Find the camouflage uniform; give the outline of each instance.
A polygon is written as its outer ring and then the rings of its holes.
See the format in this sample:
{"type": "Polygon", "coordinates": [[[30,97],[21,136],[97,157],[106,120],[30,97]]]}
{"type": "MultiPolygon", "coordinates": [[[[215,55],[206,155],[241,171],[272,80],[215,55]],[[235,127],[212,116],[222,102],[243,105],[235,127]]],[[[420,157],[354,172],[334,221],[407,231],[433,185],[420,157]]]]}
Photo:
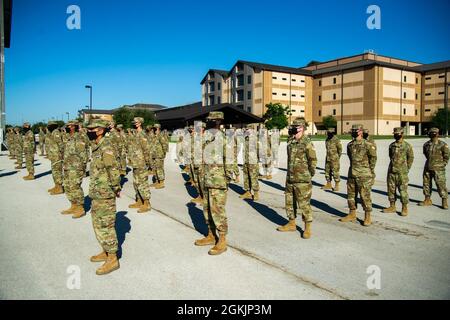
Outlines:
{"type": "Polygon", "coordinates": [[[18,167],[22,168],[23,164],[23,140],[19,128],[16,128],[14,137],[15,147],[15,151],[17,167],[18,167]]]}
{"type": "MultiPolygon", "coordinates": [[[[204,174],[203,157],[204,143],[203,134],[200,130],[195,130],[191,138],[192,142],[191,157],[191,162],[193,181],[195,186],[197,190],[198,196],[196,199],[191,200],[191,202],[198,203],[203,203],[204,193],[205,188],[204,185],[204,174]]],[[[205,124],[201,122],[200,127],[205,129],[205,124]]]]}
{"type": "MultiPolygon", "coordinates": [[[[325,176],[327,184],[331,183],[333,177],[336,184],[340,183],[340,158],[342,154],[342,145],[339,139],[336,135],[333,135],[332,138],[327,138],[325,143],[326,145],[326,153],[325,172],[325,176]]],[[[334,133],[334,128],[332,128],[329,132],[334,133]]]]}
{"type": "MultiPolygon", "coordinates": [[[[146,200],[150,200],[150,190],[148,180],[148,170],[150,166],[150,152],[148,142],[148,138],[143,129],[141,132],[136,131],[129,136],[128,153],[128,157],[130,165],[133,169],[133,183],[136,201],[140,200],[143,202],[146,200]]],[[[142,118],[135,118],[135,121],[140,121],[140,124],[144,122],[142,118]]]]}
{"type": "MultiPolygon", "coordinates": [[[[151,151],[153,167],[155,175],[155,180],[159,183],[163,183],[165,179],[164,165],[164,161],[167,151],[168,146],[167,142],[167,138],[163,134],[159,132],[154,134],[152,141],[151,151]]],[[[160,128],[160,124],[155,124],[153,128],[160,128]]]]}
{"type": "MultiPolygon", "coordinates": [[[[56,186],[62,186],[63,182],[63,170],[62,172],[63,164],[64,146],[63,142],[63,138],[61,133],[59,129],[54,129],[50,134],[50,136],[46,139],[47,143],[46,150],[47,148],[47,155],[51,162],[52,174],[54,182],[56,186]]],[[[53,122],[49,122],[48,125],[57,125],[53,122]]]]}
{"type": "Polygon", "coordinates": [[[312,192],[312,178],[315,174],[315,170],[317,162],[316,153],[313,144],[307,136],[303,135],[299,140],[293,138],[289,143],[287,148],[288,154],[288,164],[286,181],[285,198],[286,212],[289,219],[294,220],[297,215],[297,208],[301,209],[303,221],[307,222],[312,222],[313,218],[310,203],[312,192]]]}
{"type": "MultiPolygon", "coordinates": [[[[408,173],[412,165],[414,158],[413,150],[410,144],[403,139],[401,139],[390,144],[389,149],[390,164],[389,164],[387,177],[388,197],[390,203],[395,203],[396,199],[396,189],[399,190],[401,202],[404,205],[408,204],[409,200],[407,189],[409,181],[408,178],[408,173]]],[[[394,133],[402,134],[403,128],[395,128],[394,133]]]]}
{"type": "Polygon", "coordinates": [[[45,155],[45,133],[41,127],[39,130],[39,143],[40,155],[43,156],[45,155]]]}
{"type": "MultiPolygon", "coordinates": [[[[369,130],[367,129],[363,129],[363,138],[372,145],[375,149],[375,154],[377,151],[377,146],[375,142],[375,141],[371,135],[369,135],[369,130]]],[[[375,172],[373,172],[373,176],[372,179],[371,184],[373,187],[375,180],[375,172]]]]}
{"type": "Polygon", "coordinates": [[[126,149],[127,148],[126,144],[127,144],[126,140],[127,140],[125,132],[123,130],[121,125],[118,125],[119,132],[118,130],[120,145],[120,169],[122,174],[126,174],[127,161],[126,158],[127,154],[126,149]]]}
{"type": "MultiPolygon", "coordinates": [[[[35,145],[34,134],[30,128],[24,135],[23,138],[23,148],[25,156],[26,163],[26,167],[30,177],[34,175],[34,161],[35,145]]],[[[26,126],[30,127],[30,123],[25,123],[24,126],[26,126]]]]}
{"type": "MultiPolygon", "coordinates": [[[[259,183],[258,179],[259,173],[259,145],[258,138],[256,133],[252,131],[245,135],[244,146],[244,161],[243,166],[244,186],[244,190],[246,193],[241,197],[246,198],[251,197],[251,189],[257,195],[259,191],[259,183]]],[[[252,126],[248,126],[247,129],[252,130],[252,126]]]]}
{"type": "MultiPolygon", "coordinates": [[[[94,231],[97,239],[103,250],[109,254],[115,254],[118,250],[118,242],[115,228],[116,212],[116,197],[120,190],[120,177],[119,166],[115,152],[115,148],[111,144],[111,140],[103,137],[95,146],[92,150],[92,160],[90,170],[89,197],[92,199],[92,206],[91,213],[94,231]]],[[[106,128],[108,123],[98,120],[87,127],[91,129],[98,127],[106,128]]]]}
{"type": "Polygon", "coordinates": [[[268,130],[264,128],[263,127],[260,131],[260,150],[259,148],[260,157],[262,161],[263,171],[263,176],[267,179],[271,179],[272,177],[273,164],[272,153],[272,146],[271,135],[270,135],[268,130]]]}
{"type": "MultiPolygon", "coordinates": [[[[348,173],[347,190],[348,204],[350,211],[349,217],[340,220],[344,222],[356,220],[356,197],[358,193],[360,194],[362,205],[366,214],[366,217],[364,225],[366,226],[370,225],[370,215],[372,210],[371,193],[371,189],[375,173],[374,173],[377,157],[375,145],[363,139],[354,138],[347,146],[347,154],[350,161],[350,165],[348,173]]],[[[353,125],[351,129],[360,133],[363,129],[362,125],[353,125]]]]}
{"type": "Polygon", "coordinates": [[[6,141],[8,146],[9,156],[10,158],[14,158],[13,141],[13,133],[11,128],[8,128],[6,135],[6,141]]]}
{"type": "MultiPolygon", "coordinates": [[[[432,180],[434,179],[439,195],[443,200],[447,200],[448,194],[446,184],[446,167],[449,161],[449,147],[444,141],[440,140],[436,136],[436,139],[431,139],[423,145],[423,153],[426,158],[423,174],[423,192],[426,198],[431,198],[432,180]]],[[[438,134],[439,130],[436,128],[431,128],[429,132],[438,134]]]]}
{"type": "MultiPolygon", "coordinates": [[[[65,145],[64,154],[63,167],[64,171],[63,182],[65,192],[68,199],[72,204],[79,206],[83,206],[84,202],[84,193],[82,187],[81,188],[82,181],[85,175],[87,156],[86,142],[82,135],[84,134],[80,132],[76,132],[72,135],[69,134],[65,145]]],[[[70,124],[77,124],[74,120],[70,124]]]]}

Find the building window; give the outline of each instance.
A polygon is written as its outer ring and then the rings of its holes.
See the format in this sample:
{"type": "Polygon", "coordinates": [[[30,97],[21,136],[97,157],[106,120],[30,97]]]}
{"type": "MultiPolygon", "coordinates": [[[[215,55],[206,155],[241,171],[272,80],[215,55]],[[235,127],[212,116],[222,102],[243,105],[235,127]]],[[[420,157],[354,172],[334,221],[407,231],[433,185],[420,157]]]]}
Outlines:
{"type": "Polygon", "coordinates": [[[333,78],[333,84],[336,84],[336,78],[333,78]]]}
{"type": "Polygon", "coordinates": [[[425,96],[431,96],[431,93],[425,93],[425,96]]]}
{"type": "Polygon", "coordinates": [[[404,76],[403,81],[406,82],[407,82],[407,78],[408,77],[404,76]]]}
{"type": "Polygon", "coordinates": [[[237,93],[237,101],[240,102],[244,100],[244,91],[242,90],[238,90],[237,93]]]}
{"type": "Polygon", "coordinates": [[[286,93],[282,93],[282,96],[286,96],[287,94],[286,93]]]}
{"type": "Polygon", "coordinates": [[[275,80],[278,78],[275,76],[273,76],[272,79],[275,80]]]}
{"type": "Polygon", "coordinates": [[[301,80],[302,83],[306,82],[304,81],[306,80],[301,80]]]}
{"type": "Polygon", "coordinates": [[[217,99],[217,103],[220,104],[221,104],[221,99],[220,95],[217,99]]]}
{"type": "Polygon", "coordinates": [[[221,84],[220,81],[217,85],[217,88],[220,92],[221,88],[221,84]]]}
{"type": "Polygon", "coordinates": [[[415,99],[418,100],[418,94],[416,92],[415,97],[415,99]]]}
{"type": "Polygon", "coordinates": [[[349,122],[346,122],[346,125],[349,125],[349,122]]]}
{"type": "Polygon", "coordinates": [[[250,84],[252,83],[252,79],[251,75],[248,75],[247,79],[247,83],[250,84]]]}
{"type": "Polygon", "coordinates": [[[286,78],[282,78],[283,81],[286,81],[288,79],[286,78]]]}
{"type": "Polygon", "coordinates": [[[321,95],[318,96],[318,100],[320,103],[321,99],[321,95]]]}
{"type": "Polygon", "coordinates": [[[320,79],[318,83],[319,87],[323,86],[322,85],[322,81],[320,79]]]}
{"type": "Polygon", "coordinates": [[[253,92],[249,91],[247,93],[247,98],[248,100],[252,99],[252,93],[253,92]]]}
{"type": "Polygon", "coordinates": [[[215,100],[214,102],[214,96],[210,96],[209,99],[209,105],[214,105],[215,100]]]}
{"type": "Polygon", "coordinates": [[[215,91],[215,84],[216,83],[212,82],[210,83],[209,84],[209,91],[211,92],[215,91]]]}
{"type": "Polygon", "coordinates": [[[252,108],[251,107],[247,107],[247,112],[251,113],[252,112],[252,108]]]}
{"type": "Polygon", "coordinates": [[[425,80],[431,80],[431,77],[426,77],[425,80]]]}
{"type": "Polygon", "coordinates": [[[403,111],[403,115],[406,115],[406,108],[404,108],[403,111]]]}
{"type": "Polygon", "coordinates": [[[416,117],[418,114],[418,110],[416,108],[415,113],[416,117]]]}
{"type": "Polygon", "coordinates": [[[403,98],[406,99],[406,92],[403,93],[403,98]]]}
{"type": "Polygon", "coordinates": [[[296,79],[292,78],[294,79],[291,79],[292,82],[296,82],[296,79]]]}
{"type": "Polygon", "coordinates": [[[441,95],[444,95],[444,92],[440,92],[437,94],[441,95]]]}
{"type": "Polygon", "coordinates": [[[243,86],[244,84],[244,75],[239,75],[237,78],[237,86],[243,86]]]}
{"type": "Polygon", "coordinates": [[[296,97],[296,94],[292,94],[292,97],[296,97]]]}
{"type": "Polygon", "coordinates": [[[438,79],[439,78],[445,78],[445,75],[439,75],[438,79]]]}
{"type": "Polygon", "coordinates": [[[318,113],[319,116],[321,116],[321,110],[319,110],[318,113]]]}
{"type": "Polygon", "coordinates": [[[272,95],[277,95],[277,93],[276,92],[272,92],[272,95]]]}
{"type": "Polygon", "coordinates": [[[389,125],[389,121],[386,121],[386,125],[389,125]]]}
{"type": "Polygon", "coordinates": [[[417,85],[419,80],[417,77],[415,80],[417,85]]]}
{"type": "Polygon", "coordinates": [[[306,96],[302,95],[301,94],[301,98],[304,98],[306,96]]]}
{"type": "Polygon", "coordinates": [[[333,115],[336,115],[336,109],[333,109],[333,115]]]}
{"type": "Polygon", "coordinates": [[[432,109],[426,109],[423,111],[428,112],[432,111],[430,110],[432,109]]]}
{"type": "Polygon", "coordinates": [[[304,110],[300,110],[301,114],[302,113],[306,112],[304,110]]]}
{"type": "Polygon", "coordinates": [[[336,93],[333,93],[333,100],[336,100],[336,93]]]}

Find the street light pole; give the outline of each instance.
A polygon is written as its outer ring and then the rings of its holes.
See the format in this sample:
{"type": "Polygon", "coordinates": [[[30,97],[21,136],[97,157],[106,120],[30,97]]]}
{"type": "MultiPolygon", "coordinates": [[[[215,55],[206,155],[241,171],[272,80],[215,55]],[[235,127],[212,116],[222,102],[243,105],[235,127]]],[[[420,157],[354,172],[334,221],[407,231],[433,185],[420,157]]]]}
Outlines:
{"type": "MultiPolygon", "coordinates": [[[[90,85],[85,85],[85,89],[86,88],[90,90],[90,104],[89,109],[92,113],[92,86],[90,85]]],[[[89,115],[88,121],[90,122],[90,116],[92,115],[89,115]]]]}
{"type": "Polygon", "coordinates": [[[69,123],[69,112],[66,112],[67,116],[67,120],[69,123]]]}

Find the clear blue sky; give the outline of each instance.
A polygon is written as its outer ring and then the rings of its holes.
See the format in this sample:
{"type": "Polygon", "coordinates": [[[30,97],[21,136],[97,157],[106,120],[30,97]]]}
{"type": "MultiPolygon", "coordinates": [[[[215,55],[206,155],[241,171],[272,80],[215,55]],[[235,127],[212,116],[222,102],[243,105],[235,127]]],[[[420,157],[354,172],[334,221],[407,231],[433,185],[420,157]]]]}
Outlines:
{"type": "Polygon", "coordinates": [[[360,53],[367,49],[374,49],[377,53],[425,63],[450,60],[450,0],[407,1],[401,0],[376,1],[354,0],[293,1],[277,0],[240,1],[188,0],[182,1],[114,0],[14,0],[11,48],[6,50],[6,87],[7,123],[17,124],[23,121],[40,121],[55,117],[67,119],[66,112],[74,119],[78,110],[89,104],[89,96],[85,84],[93,84],[93,107],[103,109],[118,107],[123,104],[154,103],[173,106],[201,100],[200,81],[209,68],[229,69],[237,59],[298,67],[304,66],[311,60],[327,60],[360,53]],[[81,30],[66,29],[67,7],[76,3],[81,9],[81,30]],[[366,9],[371,3],[381,7],[381,30],[368,30],[366,9]]]}

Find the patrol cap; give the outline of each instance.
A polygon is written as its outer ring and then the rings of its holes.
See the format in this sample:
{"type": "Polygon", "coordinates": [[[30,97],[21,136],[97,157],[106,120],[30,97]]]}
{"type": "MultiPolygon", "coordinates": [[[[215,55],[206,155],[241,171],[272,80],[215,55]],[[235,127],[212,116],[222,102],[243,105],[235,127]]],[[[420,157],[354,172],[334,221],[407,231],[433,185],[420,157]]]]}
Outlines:
{"type": "Polygon", "coordinates": [[[161,128],[161,125],[159,123],[155,123],[153,126],[153,128],[161,128]]]}
{"type": "Polygon", "coordinates": [[[299,118],[294,119],[292,123],[293,126],[299,126],[306,127],[306,122],[304,118],[300,117],[297,117],[299,118]]]}
{"type": "Polygon", "coordinates": [[[76,120],[70,120],[69,122],[68,120],[67,126],[74,125],[75,125],[79,126],[79,122],[76,120]]]}
{"type": "Polygon", "coordinates": [[[439,129],[435,127],[431,127],[433,128],[430,128],[429,133],[434,133],[439,134],[439,129]]]}
{"type": "Polygon", "coordinates": [[[220,111],[214,111],[210,112],[207,118],[207,120],[223,120],[224,118],[224,113],[220,111]]]}
{"type": "Polygon", "coordinates": [[[254,128],[253,124],[247,124],[246,127],[246,129],[253,129],[254,128]]]}
{"type": "Polygon", "coordinates": [[[47,126],[56,125],[58,124],[54,121],[48,121],[48,122],[47,126]]]}
{"type": "Polygon", "coordinates": [[[118,124],[117,127],[119,129],[123,129],[123,125],[122,124],[118,124]]]}
{"type": "Polygon", "coordinates": [[[327,131],[329,133],[335,133],[336,132],[335,128],[328,128],[327,131]]]}
{"type": "Polygon", "coordinates": [[[403,128],[401,127],[395,127],[393,133],[396,134],[403,134],[403,128]]]}
{"type": "Polygon", "coordinates": [[[133,123],[134,123],[138,122],[142,124],[143,122],[144,124],[144,119],[141,117],[136,117],[133,119],[133,123]]]}
{"type": "Polygon", "coordinates": [[[29,127],[30,125],[30,123],[28,122],[26,122],[22,125],[25,127],[29,127]]]}
{"type": "Polygon", "coordinates": [[[364,130],[363,125],[361,124],[353,124],[352,126],[352,130],[364,130]]]}
{"type": "Polygon", "coordinates": [[[109,127],[109,122],[104,120],[98,119],[99,120],[95,120],[86,127],[89,129],[101,128],[105,128],[109,127]]]}

